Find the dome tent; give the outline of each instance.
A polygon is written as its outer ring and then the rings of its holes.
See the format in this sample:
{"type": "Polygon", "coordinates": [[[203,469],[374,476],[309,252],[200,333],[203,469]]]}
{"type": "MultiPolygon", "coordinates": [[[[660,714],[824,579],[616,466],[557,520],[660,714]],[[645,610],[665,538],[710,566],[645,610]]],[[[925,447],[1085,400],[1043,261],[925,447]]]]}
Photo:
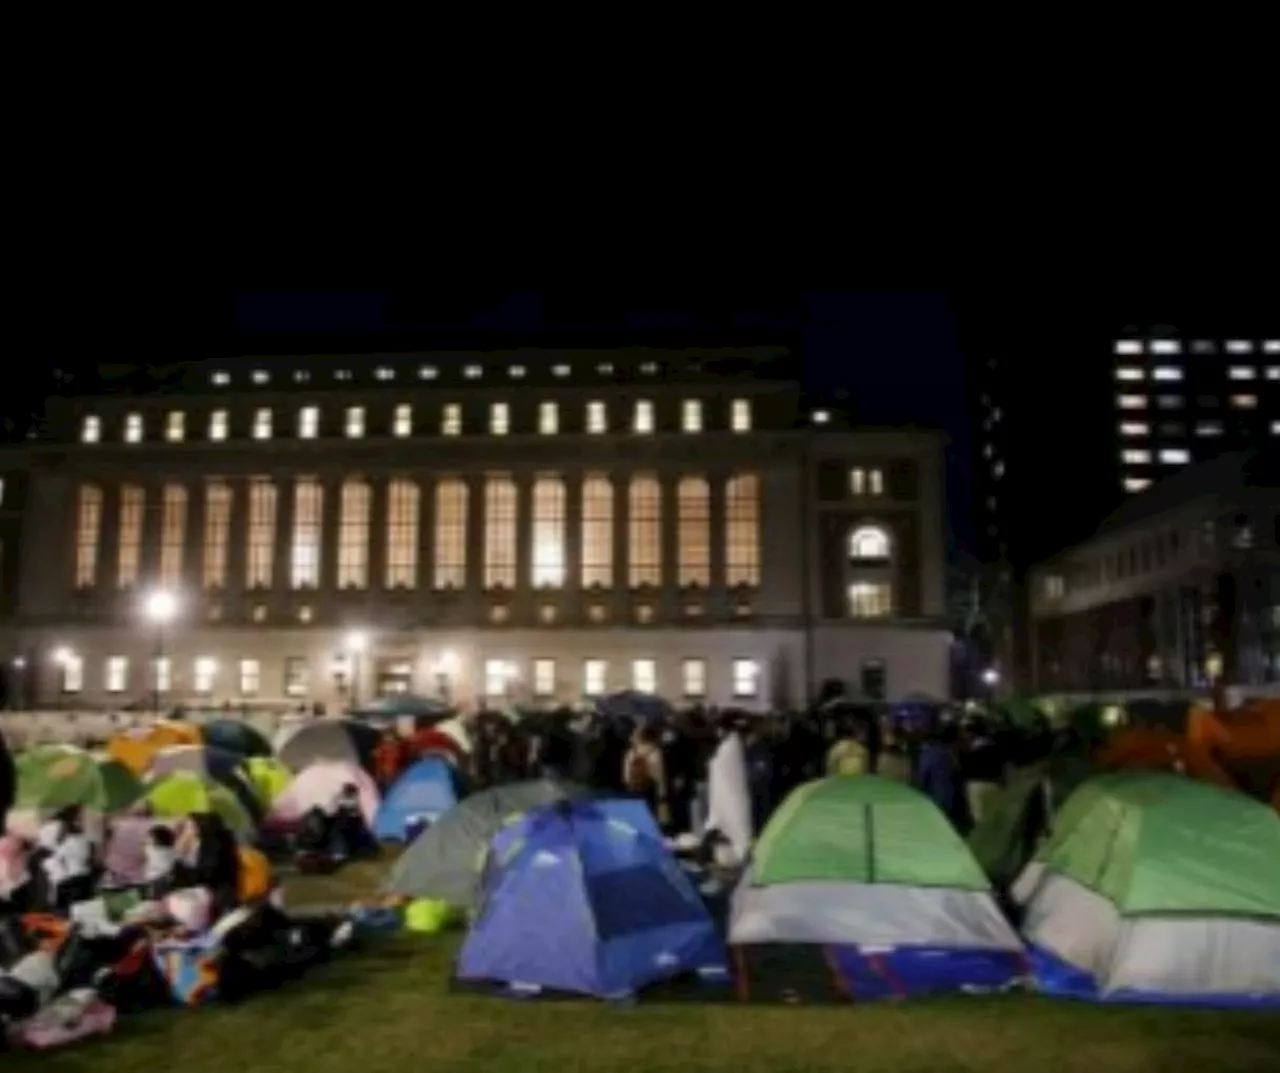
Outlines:
{"type": "Polygon", "coordinates": [[[553,991],[623,1000],[652,983],[693,972],[718,980],[727,976],[723,946],[709,914],[685,875],[661,843],[606,815],[588,801],[566,802],[535,810],[521,820],[522,835],[510,844],[487,877],[482,908],[459,953],[456,974],[461,981],[499,983],[522,995],[553,991]]]}
{"type": "Polygon", "coordinates": [[[1280,815],[1243,795],[1174,774],[1128,771],[1100,776],[1081,786],[1061,810],[1053,835],[1022,873],[1011,893],[1024,908],[1023,932],[1031,945],[1038,984],[1045,992],[1098,1000],[1280,1006],[1280,815]]]}
{"type": "Polygon", "coordinates": [[[766,826],[748,868],[731,899],[729,938],[739,962],[741,991],[750,997],[752,964],[767,964],[780,947],[801,960],[818,955],[839,996],[867,998],[1010,986],[1025,975],[1026,963],[1019,939],[998,908],[987,879],[948,820],[924,795],[894,780],[864,775],[830,777],[806,784],[793,792],[766,826]]]}
{"type": "Polygon", "coordinates": [[[418,821],[434,824],[459,801],[459,789],[456,768],[442,756],[429,756],[417,761],[400,774],[384,795],[373,824],[373,832],[378,839],[386,841],[406,841],[411,826],[418,821]]]}

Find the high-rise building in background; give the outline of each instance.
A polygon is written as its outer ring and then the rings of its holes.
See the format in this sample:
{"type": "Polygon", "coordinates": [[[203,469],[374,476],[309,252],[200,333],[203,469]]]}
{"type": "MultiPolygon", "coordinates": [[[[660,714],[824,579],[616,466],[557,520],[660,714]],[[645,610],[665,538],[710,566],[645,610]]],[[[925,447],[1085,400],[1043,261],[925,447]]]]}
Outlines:
{"type": "Polygon", "coordinates": [[[1114,422],[1118,444],[1118,482],[1125,493],[1140,493],[1167,475],[1230,451],[1262,447],[1280,435],[1280,338],[1260,338],[1248,335],[1224,337],[1189,335],[1158,329],[1148,333],[1130,333],[1114,340],[1112,369],[1114,422]]]}

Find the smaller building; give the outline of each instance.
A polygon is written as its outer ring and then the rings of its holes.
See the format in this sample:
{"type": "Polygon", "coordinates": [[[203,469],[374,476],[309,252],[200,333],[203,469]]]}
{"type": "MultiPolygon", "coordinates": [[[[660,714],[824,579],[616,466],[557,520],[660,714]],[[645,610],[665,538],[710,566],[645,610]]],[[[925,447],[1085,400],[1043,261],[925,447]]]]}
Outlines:
{"type": "Polygon", "coordinates": [[[1030,571],[1034,687],[1041,692],[1203,689],[1218,679],[1235,685],[1258,685],[1280,681],[1280,457],[1266,452],[1236,452],[1189,469],[1129,501],[1089,539],[1030,571]]]}

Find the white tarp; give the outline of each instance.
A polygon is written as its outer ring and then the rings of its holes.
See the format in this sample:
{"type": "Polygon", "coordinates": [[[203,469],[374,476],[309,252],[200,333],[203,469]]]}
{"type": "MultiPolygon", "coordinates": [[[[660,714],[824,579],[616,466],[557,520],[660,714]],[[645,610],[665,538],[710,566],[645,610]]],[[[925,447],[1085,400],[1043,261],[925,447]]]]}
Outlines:
{"type": "Polygon", "coordinates": [[[708,812],[705,823],[705,830],[716,830],[726,838],[732,847],[736,863],[744,863],[750,851],[753,835],[751,801],[748,783],[745,748],[741,736],[731,732],[720,743],[710,762],[708,774],[708,812]]]}
{"type": "Polygon", "coordinates": [[[980,891],[844,882],[803,882],[753,887],[750,869],[733,892],[728,939],[734,944],[767,943],[881,946],[916,945],[1018,951],[1023,945],[989,893],[980,891]]]}
{"type": "Polygon", "coordinates": [[[1122,917],[1112,902],[1075,881],[1032,864],[1015,885],[1014,897],[1025,904],[1023,931],[1029,942],[1093,976],[1101,993],[1130,990],[1170,995],[1280,996],[1280,921],[1192,915],[1159,915],[1122,917]]]}

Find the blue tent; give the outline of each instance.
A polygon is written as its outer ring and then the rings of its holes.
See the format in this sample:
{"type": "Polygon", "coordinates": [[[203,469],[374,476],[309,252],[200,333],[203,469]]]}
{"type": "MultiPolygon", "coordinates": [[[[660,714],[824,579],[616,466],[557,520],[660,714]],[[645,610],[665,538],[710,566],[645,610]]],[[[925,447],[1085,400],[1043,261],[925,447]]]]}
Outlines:
{"type": "Polygon", "coordinates": [[[452,764],[442,757],[430,756],[417,761],[400,775],[385,794],[374,821],[374,835],[385,841],[406,841],[410,827],[434,822],[458,802],[457,777],[452,764]]]}
{"type": "Polygon", "coordinates": [[[510,841],[487,878],[481,911],[460,951],[456,974],[461,981],[502,983],[515,993],[534,994],[546,990],[621,999],[654,982],[692,972],[715,980],[728,978],[725,948],[704,905],[678,865],[659,842],[602,810],[599,802],[569,801],[531,811],[518,823],[522,837],[510,841]]]}
{"type": "MultiPolygon", "coordinates": [[[[629,828],[661,845],[666,844],[657,822],[644,800],[638,798],[601,796],[586,799],[604,820],[629,828]]],[[[528,837],[532,825],[542,822],[536,810],[530,813],[521,813],[512,818],[500,828],[490,843],[486,864],[487,868],[496,867],[507,858],[511,847],[528,837]]]]}

